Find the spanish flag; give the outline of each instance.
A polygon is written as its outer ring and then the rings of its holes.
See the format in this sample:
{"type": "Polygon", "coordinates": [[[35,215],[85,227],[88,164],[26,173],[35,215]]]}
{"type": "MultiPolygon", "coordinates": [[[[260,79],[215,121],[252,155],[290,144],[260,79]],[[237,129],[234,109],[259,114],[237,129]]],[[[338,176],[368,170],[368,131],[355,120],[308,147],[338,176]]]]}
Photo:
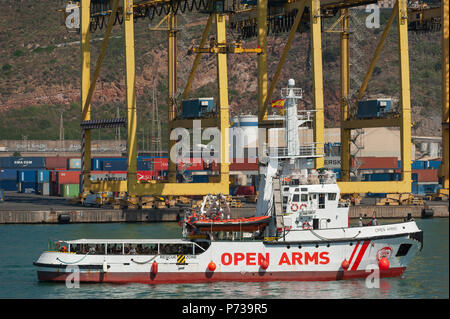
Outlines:
{"type": "Polygon", "coordinates": [[[277,108],[278,108],[282,109],[284,106],[285,99],[277,99],[279,100],[272,101],[272,107],[277,108]]]}

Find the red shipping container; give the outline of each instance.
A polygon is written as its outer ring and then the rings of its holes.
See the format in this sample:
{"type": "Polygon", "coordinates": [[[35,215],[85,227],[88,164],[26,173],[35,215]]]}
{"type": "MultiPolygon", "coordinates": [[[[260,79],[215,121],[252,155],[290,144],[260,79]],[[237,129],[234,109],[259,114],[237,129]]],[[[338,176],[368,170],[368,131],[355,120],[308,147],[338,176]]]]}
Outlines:
{"type": "Polygon", "coordinates": [[[60,191],[60,187],[57,186],[59,185],[55,182],[51,182],[50,185],[50,196],[58,196],[60,191]]]}
{"type": "Polygon", "coordinates": [[[143,181],[152,180],[155,175],[155,172],[151,171],[138,171],[137,174],[137,180],[139,181],[143,181]]]}
{"type": "Polygon", "coordinates": [[[50,176],[50,182],[56,183],[57,179],[57,172],[55,171],[51,171],[49,172],[50,176]]]}
{"type": "Polygon", "coordinates": [[[78,184],[80,181],[80,171],[58,171],[57,174],[57,183],[58,185],[65,184],[78,184]]]}
{"type": "Polygon", "coordinates": [[[255,190],[254,186],[239,186],[236,190],[235,194],[238,195],[253,195],[255,194],[255,190]]]}
{"type": "MultiPolygon", "coordinates": [[[[398,167],[398,158],[396,157],[358,157],[359,162],[361,163],[359,169],[397,169],[398,167]]],[[[355,162],[352,158],[352,166],[355,166],[355,162]]]]}
{"type": "Polygon", "coordinates": [[[253,171],[258,170],[259,167],[257,159],[253,158],[238,159],[234,158],[232,164],[231,162],[230,167],[229,166],[230,171],[253,171]]]}
{"type": "Polygon", "coordinates": [[[168,170],[168,159],[166,158],[157,158],[153,159],[154,170],[157,171],[164,170],[168,170]]]}
{"type": "Polygon", "coordinates": [[[204,164],[202,160],[203,159],[192,159],[186,158],[188,159],[178,160],[178,164],[177,166],[178,170],[182,170],[185,169],[189,171],[194,170],[203,170],[204,168],[204,164]]]}
{"type": "Polygon", "coordinates": [[[417,173],[418,182],[438,182],[439,178],[438,177],[438,170],[436,169],[420,169],[416,170],[412,170],[412,173],[417,173]]]}
{"type": "Polygon", "coordinates": [[[46,168],[47,170],[58,169],[67,169],[67,159],[70,157],[64,157],[57,156],[53,157],[47,157],[46,160],[46,168]]]}

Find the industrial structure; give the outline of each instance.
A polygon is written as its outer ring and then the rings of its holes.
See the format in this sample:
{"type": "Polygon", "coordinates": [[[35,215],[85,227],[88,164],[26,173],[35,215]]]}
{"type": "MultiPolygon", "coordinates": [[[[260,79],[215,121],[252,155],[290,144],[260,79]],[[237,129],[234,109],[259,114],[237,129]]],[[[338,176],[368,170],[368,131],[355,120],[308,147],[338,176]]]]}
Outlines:
{"type": "MultiPolygon", "coordinates": [[[[443,192],[448,194],[449,182],[449,158],[448,141],[449,119],[448,0],[443,0],[440,11],[434,8],[420,7],[408,8],[407,0],[396,0],[361,86],[352,94],[350,87],[351,67],[349,49],[353,34],[358,31],[350,29],[350,8],[376,3],[376,0],[288,0],[282,1],[260,0],[233,1],[217,0],[108,0],[79,0],[81,48],[82,145],[82,192],[127,192],[129,196],[152,195],[202,195],[210,193],[228,193],[229,181],[229,153],[229,140],[228,129],[230,125],[228,97],[227,54],[248,53],[256,55],[258,68],[257,79],[258,127],[280,127],[282,120],[268,118],[268,108],[279,77],[295,34],[302,25],[307,25],[310,31],[313,90],[313,107],[315,114],[313,121],[314,140],[319,144],[324,145],[324,112],[322,50],[322,19],[338,17],[328,31],[338,33],[340,37],[341,129],[341,180],[338,184],[342,193],[411,193],[411,117],[408,42],[408,30],[415,31],[426,29],[430,31],[442,30],[442,132],[443,158],[441,170],[443,192]],[[216,54],[219,105],[214,117],[202,118],[202,127],[219,127],[221,133],[220,180],[210,183],[176,183],[176,162],[169,161],[169,182],[138,182],[136,178],[137,144],[137,123],[135,81],[134,36],[134,21],[140,18],[154,19],[157,15],[163,17],[155,29],[161,30],[162,25],[166,25],[168,61],[168,110],[169,130],[176,127],[193,129],[193,120],[177,117],[177,15],[187,10],[209,15],[201,38],[200,47],[191,49],[196,55],[182,98],[187,99],[202,54],[216,54]],[[402,177],[400,181],[350,181],[352,130],[376,127],[399,127],[401,134],[401,171],[402,177]],[[120,119],[91,121],[90,105],[112,28],[117,23],[123,24],[125,41],[127,118],[120,119]],[[369,80],[395,19],[398,32],[399,76],[400,108],[398,113],[387,113],[383,116],[357,117],[357,104],[363,100],[369,80]],[[91,181],[89,177],[91,169],[91,129],[126,126],[128,130],[128,169],[126,181],[91,181]],[[270,82],[267,68],[267,33],[289,32],[277,69],[270,82]],[[90,33],[107,25],[101,49],[92,78],[90,67],[90,33]],[[257,48],[244,49],[241,42],[229,43],[226,38],[226,20],[230,27],[240,31],[243,39],[257,36],[257,48]],[[207,46],[206,42],[213,22],[216,26],[215,40],[207,46]]],[[[315,159],[315,168],[322,168],[325,164],[322,156],[315,159]]],[[[258,148],[263,149],[265,140],[260,137],[258,148]]],[[[169,151],[175,143],[174,139],[169,140],[169,151]]]]}

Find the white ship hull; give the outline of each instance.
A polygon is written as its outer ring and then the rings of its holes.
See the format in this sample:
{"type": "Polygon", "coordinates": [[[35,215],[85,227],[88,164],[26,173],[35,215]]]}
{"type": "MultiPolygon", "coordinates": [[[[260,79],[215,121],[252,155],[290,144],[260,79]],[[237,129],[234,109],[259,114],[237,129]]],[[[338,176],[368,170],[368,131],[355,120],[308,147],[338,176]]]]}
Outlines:
{"type": "Polygon", "coordinates": [[[150,284],[169,283],[192,283],[226,281],[241,281],[245,282],[266,281],[328,281],[367,277],[371,273],[371,269],[378,268],[379,257],[386,257],[389,261],[389,269],[379,269],[381,277],[401,276],[411,260],[422,247],[422,232],[417,227],[414,221],[396,224],[355,228],[298,231],[285,236],[285,240],[281,239],[274,241],[212,241],[209,247],[202,253],[195,255],[160,254],[150,255],[85,255],[57,252],[44,252],[34,264],[39,267],[37,274],[40,281],[65,281],[76,277],[81,282],[128,283],[146,283],[150,284]],[[344,260],[348,261],[348,268],[344,269],[342,264],[344,260]],[[215,270],[208,269],[211,262],[215,264],[215,270]],[[157,262],[157,271],[152,265],[157,262]]]}

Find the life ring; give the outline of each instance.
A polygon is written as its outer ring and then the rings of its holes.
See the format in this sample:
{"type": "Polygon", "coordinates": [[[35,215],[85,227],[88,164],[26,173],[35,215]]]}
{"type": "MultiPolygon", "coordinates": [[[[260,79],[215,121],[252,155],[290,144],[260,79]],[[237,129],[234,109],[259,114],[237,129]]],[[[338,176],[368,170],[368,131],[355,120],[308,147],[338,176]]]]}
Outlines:
{"type": "Polygon", "coordinates": [[[311,225],[307,222],[305,222],[302,224],[302,228],[305,229],[312,229],[311,225]]]}
{"type": "Polygon", "coordinates": [[[296,212],[299,208],[298,204],[294,203],[291,205],[291,211],[292,211],[296,212]]]}
{"type": "Polygon", "coordinates": [[[303,210],[303,208],[307,208],[307,205],[305,204],[301,204],[299,208],[301,210],[303,210]]]}

